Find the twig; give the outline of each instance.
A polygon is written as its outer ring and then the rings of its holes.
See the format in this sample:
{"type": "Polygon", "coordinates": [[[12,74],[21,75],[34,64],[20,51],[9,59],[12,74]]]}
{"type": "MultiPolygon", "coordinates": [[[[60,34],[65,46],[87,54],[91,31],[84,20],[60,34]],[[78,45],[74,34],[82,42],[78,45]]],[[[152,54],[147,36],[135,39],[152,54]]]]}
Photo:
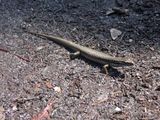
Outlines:
{"type": "Polygon", "coordinates": [[[15,56],[22,60],[27,61],[25,62],[29,62],[31,61],[27,58],[25,58],[19,55],[15,54],[15,56]]]}
{"type": "MultiPolygon", "coordinates": [[[[29,62],[31,61],[27,58],[25,58],[17,54],[14,54],[15,56],[22,60],[27,61],[25,62],[29,62]]],[[[6,49],[0,48],[0,52],[1,51],[8,53],[10,52],[10,51],[6,49]]]]}
{"type": "Polygon", "coordinates": [[[8,50],[1,48],[0,47],[0,51],[6,52],[10,52],[8,50]]]}

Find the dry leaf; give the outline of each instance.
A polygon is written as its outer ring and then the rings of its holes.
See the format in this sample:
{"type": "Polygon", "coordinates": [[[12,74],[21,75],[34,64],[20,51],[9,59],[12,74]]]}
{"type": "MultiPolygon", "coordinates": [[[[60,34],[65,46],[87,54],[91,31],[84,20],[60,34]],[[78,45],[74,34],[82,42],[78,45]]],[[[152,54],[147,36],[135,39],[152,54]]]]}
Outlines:
{"type": "Polygon", "coordinates": [[[45,83],[47,88],[51,89],[53,87],[51,81],[46,81],[45,83]]]}
{"type": "Polygon", "coordinates": [[[51,111],[53,103],[52,101],[49,101],[47,105],[42,112],[38,113],[37,115],[33,116],[32,120],[47,120],[45,119],[49,120],[50,119],[50,115],[49,115],[51,111]]]}

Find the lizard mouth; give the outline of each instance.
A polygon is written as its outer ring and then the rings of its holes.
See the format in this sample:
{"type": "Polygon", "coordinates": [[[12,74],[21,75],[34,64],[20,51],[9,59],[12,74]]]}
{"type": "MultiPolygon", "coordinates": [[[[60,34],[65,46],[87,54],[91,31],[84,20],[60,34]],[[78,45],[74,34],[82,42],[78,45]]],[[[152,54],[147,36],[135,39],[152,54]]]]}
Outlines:
{"type": "Polygon", "coordinates": [[[134,62],[131,60],[129,59],[124,62],[129,66],[134,65],[134,62]]]}

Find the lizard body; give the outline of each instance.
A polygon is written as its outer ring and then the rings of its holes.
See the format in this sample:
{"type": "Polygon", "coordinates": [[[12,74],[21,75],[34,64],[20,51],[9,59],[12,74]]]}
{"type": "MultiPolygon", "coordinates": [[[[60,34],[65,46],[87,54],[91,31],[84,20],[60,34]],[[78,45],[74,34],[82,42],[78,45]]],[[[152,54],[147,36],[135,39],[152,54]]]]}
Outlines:
{"type": "Polygon", "coordinates": [[[71,53],[71,57],[75,57],[80,55],[90,60],[100,64],[104,65],[104,68],[108,67],[108,65],[114,67],[129,66],[133,65],[133,62],[130,60],[126,60],[125,58],[117,57],[113,57],[109,55],[99,51],[97,51],[93,49],[83,46],[77,44],[73,42],[66,40],[62,38],[49,35],[33,32],[28,31],[26,31],[29,33],[37,36],[46,38],[55,42],[71,49],[75,51],[75,53],[71,53]]]}

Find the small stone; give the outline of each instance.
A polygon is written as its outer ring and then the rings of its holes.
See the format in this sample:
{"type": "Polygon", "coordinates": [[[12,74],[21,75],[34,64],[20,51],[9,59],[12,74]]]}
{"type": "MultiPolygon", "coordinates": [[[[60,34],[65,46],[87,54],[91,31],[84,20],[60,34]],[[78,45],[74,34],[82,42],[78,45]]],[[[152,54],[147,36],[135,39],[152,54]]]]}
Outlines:
{"type": "Polygon", "coordinates": [[[15,104],[12,108],[13,111],[17,111],[18,109],[16,105],[15,104]]]}
{"type": "Polygon", "coordinates": [[[47,66],[44,68],[42,70],[41,74],[44,78],[45,79],[52,79],[53,75],[54,74],[58,71],[57,66],[56,64],[52,64],[51,66],[47,66]]]}
{"type": "Polygon", "coordinates": [[[151,51],[154,51],[155,49],[153,47],[149,47],[151,51]]]}
{"type": "Polygon", "coordinates": [[[118,107],[115,108],[115,113],[121,113],[123,111],[118,107]]]}
{"type": "Polygon", "coordinates": [[[141,44],[144,44],[144,41],[140,41],[141,44]]]}
{"type": "Polygon", "coordinates": [[[14,38],[18,38],[18,35],[13,35],[14,38]]]}
{"type": "MultiPolygon", "coordinates": [[[[42,71],[42,73],[40,74],[42,74],[44,78],[48,78],[52,73],[52,66],[46,66],[42,71]]],[[[53,67],[53,69],[54,69],[54,68],[53,67]]]]}
{"type": "Polygon", "coordinates": [[[137,72],[136,75],[139,79],[140,77],[140,73],[137,72]]]}
{"type": "Polygon", "coordinates": [[[151,59],[156,60],[158,58],[156,56],[152,56],[151,59]]]}
{"type": "Polygon", "coordinates": [[[127,40],[131,43],[132,41],[133,43],[133,39],[132,39],[127,40]]]}
{"type": "Polygon", "coordinates": [[[44,46],[40,46],[36,48],[36,51],[38,51],[44,48],[44,46]]]}
{"type": "Polygon", "coordinates": [[[61,88],[57,86],[53,88],[55,89],[54,90],[57,92],[61,92],[61,88]]]}
{"type": "Polygon", "coordinates": [[[113,40],[117,39],[122,33],[121,31],[114,28],[111,28],[110,30],[111,36],[113,40]]]}
{"type": "Polygon", "coordinates": [[[72,31],[76,31],[78,29],[76,27],[72,29],[72,31]]]}

